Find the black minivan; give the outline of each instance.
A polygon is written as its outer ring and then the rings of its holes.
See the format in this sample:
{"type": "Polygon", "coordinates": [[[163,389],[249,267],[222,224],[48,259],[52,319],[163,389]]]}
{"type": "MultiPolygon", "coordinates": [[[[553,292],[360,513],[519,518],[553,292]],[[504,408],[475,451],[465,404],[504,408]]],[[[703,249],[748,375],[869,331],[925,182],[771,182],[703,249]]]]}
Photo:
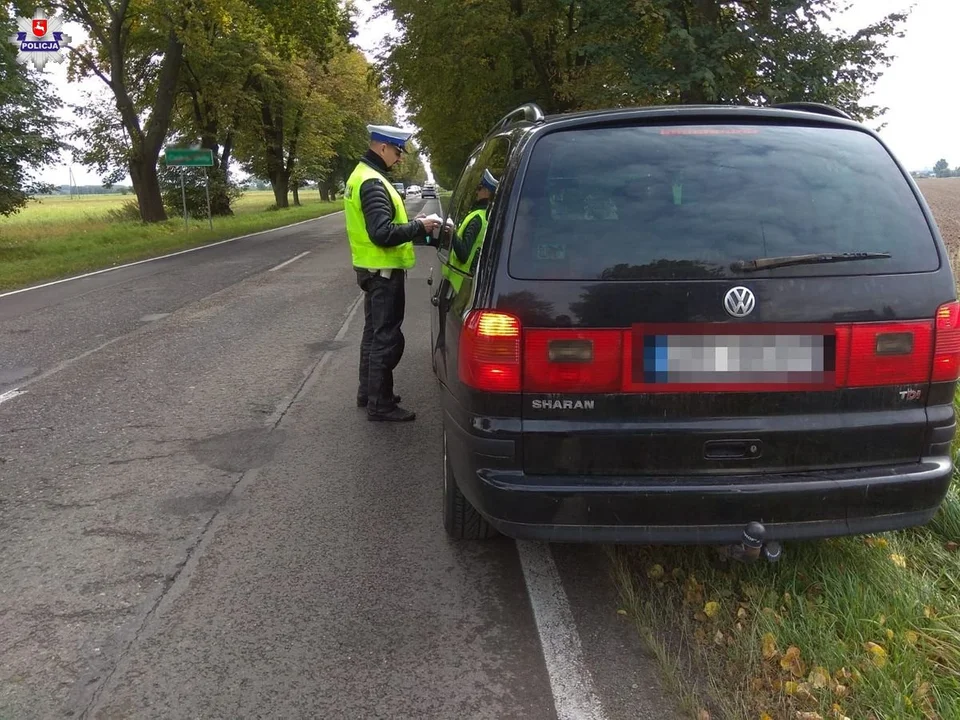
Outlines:
{"type": "Polygon", "coordinates": [[[455,538],[480,539],[496,534],[547,541],[724,544],[740,541],[747,526],[759,522],[771,541],[879,532],[923,524],[935,514],[951,483],[955,385],[960,373],[960,306],[946,249],[920,191],[877,134],[830,106],[798,103],[770,108],[696,106],[641,108],[546,116],[532,103],[503,117],[468,159],[446,211],[450,228],[437,243],[441,273],[432,274],[432,361],[443,399],[444,527],[455,538]],[[473,254],[464,249],[463,227],[478,207],[485,208],[488,223],[473,254]],[[484,170],[500,181],[492,199],[478,205],[484,170]]]}

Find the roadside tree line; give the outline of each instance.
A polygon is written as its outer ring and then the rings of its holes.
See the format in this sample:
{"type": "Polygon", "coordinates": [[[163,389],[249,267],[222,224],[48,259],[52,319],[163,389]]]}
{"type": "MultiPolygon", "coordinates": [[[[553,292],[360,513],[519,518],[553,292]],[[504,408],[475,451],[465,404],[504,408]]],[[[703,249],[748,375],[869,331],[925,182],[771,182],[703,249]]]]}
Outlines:
{"type": "Polygon", "coordinates": [[[951,171],[949,164],[945,158],[942,158],[936,162],[933,168],[934,175],[939,178],[960,177],[960,166],[958,166],[951,171]]]}
{"type": "Polygon", "coordinates": [[[494,0],[381,0],[381,7],[396,17],[400,32],[377,64],[395,98],[403,96],[430,154],[434,174],[443,185],[451,187],[468,154],[493,123],[511,109],[527,101],[536,101],[547,113],[642,105],[688,103],[733,103],[761,105],[790,101],[812,101],[833,104],[860,120],[880,119],[885,109],[865,103],[869,90],[892,59],[887,48],[889,39],[902,35],[907,12],[890,14],[852,33],[831,28],[846,3],[838,0],[494,0]]]}
{"type": "MultiPolygon", "coordinates": [[[[334,0],[84,0],[53,0],[48,9],[83,29],[89,39],[70,51],[69,79],[99,78],[108,93],[88,93],[87,101],[72,108],[81,120],[67,132],[68,144],[40,140],[54,137],[51,92],[25,97],[43,88],[43,77],[18,65],[22,115],[31,119],[36,140],[16,149],[23,177],[11,178],[10,186],[20,188],[19,205],[40,186],[28,183],[29,164],[53,159],[57,149],[71,145],[76,160],[97,170],[108,185],[130,175],[142,221],[153,222],[168,219],[163,194],[177,196],[179,172],[163,167],[161,155],[166,144],[204,147],[212,151],[211,206],[213,214],[231,214],[230,202],[239,192],[229,173],[234,167],[269,181],[278,208],[300,203],[299,191],[308,181],[316,184],[323,199],[330,199],[367,145],[366,122],[391,123],[396,121],[370,64],[351,41],[355,35],[354,6],[334,0]]],[[[411,154],[400,171],[411,180],[424,176],[418,154],[411,154]]],[[[24,2],[6,6],[6,25],[12,26],[14,15],[32,16],[34,7],[24,2]]]]}

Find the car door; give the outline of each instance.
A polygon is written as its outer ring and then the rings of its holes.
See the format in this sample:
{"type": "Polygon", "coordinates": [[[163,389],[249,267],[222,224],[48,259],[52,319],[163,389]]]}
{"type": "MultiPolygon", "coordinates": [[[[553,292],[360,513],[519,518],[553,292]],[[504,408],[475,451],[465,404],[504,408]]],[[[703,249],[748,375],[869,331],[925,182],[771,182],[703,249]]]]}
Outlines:
{"type": "MultiPolygon", "coordinates": [[[[445,385],[449,374],[456,375],[456,353],[462,320],[473,298],[474,278],[482,256],[483,234],[476,239],[476,246],[469,255],[470,262],[465,262],[468,251],[460,242],[465,223],[478,208],[477,190],[486,169],[497,178],[502,176],[510,146],[508,136],[495,136],[475,151],[468,160],[456,186],[447,211],[438,254],[440,269],[432,302],[435,307],[434,360],[437,377],[445,385]],[[457,262],[457,248],[463,253],[457,262]]],[[[487,207],[487,217],[494,211],[497,196],[495,192],[487,207]]]]}

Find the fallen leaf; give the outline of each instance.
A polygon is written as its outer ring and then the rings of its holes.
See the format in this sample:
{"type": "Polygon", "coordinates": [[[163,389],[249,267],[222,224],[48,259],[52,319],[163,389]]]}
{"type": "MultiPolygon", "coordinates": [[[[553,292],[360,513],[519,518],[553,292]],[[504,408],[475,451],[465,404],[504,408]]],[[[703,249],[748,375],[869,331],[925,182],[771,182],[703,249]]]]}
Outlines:
{"type": "Polygon", "coordinates": [[[714,643],[718,645],[722,645],[725,639],[723,633],[719,630],[717,630],[714,639],[714,643]]]}
{"type": "Polygon", "coordinates": [[[658,579],[664,576],[664,568],[659,564],[654,564],[648,569],[647,574],[648,578],[653,579],[658,579]]]}
{"type": "Polygon", "coordinates": [[[766,712],[762,712],[759,717],[759,720],[773,720],[772,716],[770,715],[766,712]]]}
{"type": "Polygon", "coordinates": [[[834,677],[838,682],[842,680],[849,680],[851,677],[851,673],[845,667],[841,667],[834,673],[834,677]]]}
{"type": "Polygon", "coordinates": [[[924,606],[924,618],[930,619],[936,616],[936,609],[931,606],[924,606]]]}
{"type": "Polygon", "coordinates": [[[674,580],[678,581],[682,581],[684,578],[684,571],[680,568],[675,568],[671,572],[671,576],[674,580]]]}
{"type": "Polygon", "coordinates": [[[843,697],[847,695],[850,689],[846,686],[838,683],[833,688],[833,694],[838,697],[843,697]]]}
{"type": "Polygon", "coordinates": [[[803,711],[797,711],[796,716],[797,720],[823,720],[823,717],[819,713],[810,711],[805,712],[803,711]]]}
{"type": "Polygon", "coordinates": [[[882,667],[886,664],[887,658],[887,654],[884,648],[873,642],[867,642],[864,646],[869,654],[872,661],[877,667],[882,667]]]}
{"type": "Polygon", "coordinates": [[[762,640],[762,651],[764,659],[768,660],[776,657],[779,653],[777,648],[775,636],[771,633],[764,634],[762,640]]]}
{"type": "Polygon", "coordinates": [[[830,678],[828,670],[821,666],[815,666],[809,674],[808,681],[814,689],[822,689],[827,687],[830,678]]]}
{"type": "Polygon", "coordinates": [[[885,633],[885,634],[888,640],[892,640],[894,638],[895,634],[893,630],[889,628],[888,627],[885,633]]]}
{"type": "Polygon", "coordinates": [[[957,542],[951,541],[947,541],[944,546],[947,551],[952,552],[956,552],[960,546],[957,542]]]}
{"type": "Polygon", "coordinates": [[[704,614],[709,618],[714,618],[718,614],[719,610],[719,603],[714,601],[710,601],[705,604],[703,610],[704,614]]]}
{"type": "Polygon", "coordinates": [[[835,720],[850,720],[850,718],[844,715],[842,708],[839,704],[834,703],[831,709],[832,713],[831,717],[835,720]]]}
{"type": "Polygon", "coordinates": [[[617,614],[620,615],[624,615],[624,616],[628,614],[626,610],[621,608],[617,610],[617,614]]]}
{"type": "Polygon", "coordinates": [[[710,715],[708,711],[704,709],[700,709],[698,713],[698,720],[710,720],[710,715]]]}
{"type": "Polygon", "coordinates": [[[737,622],[734,627],[737,632],[742,632],[743,628],[742,624],[739,622],[737,622]]]}
{"type": "Polygon", "coordinates": [[[747,612],[743,607],[739,607],[737,613],[737,617],[742,620],[746,618],[747,616],[747,612]]]}
{"type": "Polygon", "coordinates": [[[906,568],[907,566],[906,558],[900,554],[894,553],[889,556],[891,561],[896,565],[901,568],[906,568]]]}
{"type": "Polygon", "coordinates": [[[880,625],[880,626],[884,626],[886,622],[886,617],[882,613],[879,617],[878,621],[880,625]]]}
{"type": "Polygon", "coordinates": [[[788,681],[783,684],[784,693],[790,696],[796,695],[798,688],[798,683],[795,681],[788,681]]]}
{"type": "Polygon", "coordinates": [[[907,643],[912,646],[917,644],[919,637],[918,633],[912,630],[908,630],[904,632],[904,638],[907,643]]]}
{"type": "Polygon", "coordinates": [[[702,611],[697,611],[694,615],[694,619],[699,622],[706,622],[708,619],[707,615],[702,611]]]}
{"type": "Polygon", "coordinates": [[[795,646],[789,646],[780,661],[781,668],[785,670],[789,670],[794,677],[802,677],[806,676],[804,663],[801,658],[801,652],[799,648],[795,646]]]}
{"type": "Polygon", "coordinates": [[[754,693],[758,693],[763,691],[765,687],[765,683],[763,679],[758,677],[751,678],[751,687],[754,693]]]}

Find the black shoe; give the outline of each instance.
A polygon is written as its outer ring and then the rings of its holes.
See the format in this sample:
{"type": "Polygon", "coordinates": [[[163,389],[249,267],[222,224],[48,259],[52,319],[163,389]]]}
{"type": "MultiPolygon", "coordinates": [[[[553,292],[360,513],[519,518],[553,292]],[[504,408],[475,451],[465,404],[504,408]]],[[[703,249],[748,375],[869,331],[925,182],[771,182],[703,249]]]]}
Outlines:
{"type": "Polygon", "coordinates": [[[368,411],[367,418],[370,421],[397,422],[406,422],[415,420],[416,414],[412,411],[396,406],[391,411],[377,413],[368,411]]]}
{"type": "MultiPolygon", "coordinates": [[[[368,400],[365,398],[357,397],[357,407],[365,408],[368,404],[368,400]]],[[[393,401],[395,404],[399,404],[401,400],[401,396],[397,395],[393,395],[393,401]]]]}

